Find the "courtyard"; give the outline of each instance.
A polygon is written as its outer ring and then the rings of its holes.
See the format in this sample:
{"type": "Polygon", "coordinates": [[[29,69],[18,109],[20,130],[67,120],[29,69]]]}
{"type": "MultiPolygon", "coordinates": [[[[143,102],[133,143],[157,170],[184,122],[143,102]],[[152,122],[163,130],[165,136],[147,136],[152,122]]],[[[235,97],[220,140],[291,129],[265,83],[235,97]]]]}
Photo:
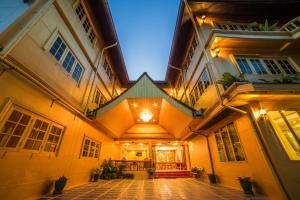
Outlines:
{"type": "Polygon", "coordinates": [[[94,200],[98,199],[105,200],[115,200],[120,199],[135,200],[141,199],[156,200],[160,199],[177,200],[181,199],[196,200],[248,200],[252,199],[259,200],[266,200],[266,198],[259,196],[250,196],[244,195],[241,191],[227,187],[223,187],[219,185],[210,185],[194,179],[188,178],[182,178],[180,179],[158,179],[136,180],[101,180],[95,183],[90,183],[67,190],[61,195],[53,196],[51,195],[42,197],[37,200],[94,200]]]}

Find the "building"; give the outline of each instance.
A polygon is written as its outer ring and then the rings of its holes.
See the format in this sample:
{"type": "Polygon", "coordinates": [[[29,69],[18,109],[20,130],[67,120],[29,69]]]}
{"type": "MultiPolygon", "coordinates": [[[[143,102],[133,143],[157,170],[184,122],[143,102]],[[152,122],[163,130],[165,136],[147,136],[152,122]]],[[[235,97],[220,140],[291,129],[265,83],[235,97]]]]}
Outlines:
{"type": "Polygon", "coordinates": [[[157,177],[188,176],[192,167],[202,167],[205,171],[201,181],[208,182],[207,174],[215,174],[218,184],[240,189],[237,177],[251,177],[255,182],[255,192],[265,195],[270,199],[299,199],[300,141],[300,87],[299,83],[300,59],[298,55],[300,48],[300,4],[293,1],[181,1],[165,81],[154,81],[145,73],[136,81],[129,81],[108,5],[106,0],[38,0],[22,2],[17,16],[7,19],[7,25],[0,35],[0,179],[0,199],[21,199],[32,198],[48,192],[54,180],[63,175],[69,178],[67,188],[89,182],[92,169],[97,167],[106,159],[110,158],[116,162],[126,162],[128,171],[134,171],[137,178],[144,178],[148,166],[155,166],[157,177]]]}

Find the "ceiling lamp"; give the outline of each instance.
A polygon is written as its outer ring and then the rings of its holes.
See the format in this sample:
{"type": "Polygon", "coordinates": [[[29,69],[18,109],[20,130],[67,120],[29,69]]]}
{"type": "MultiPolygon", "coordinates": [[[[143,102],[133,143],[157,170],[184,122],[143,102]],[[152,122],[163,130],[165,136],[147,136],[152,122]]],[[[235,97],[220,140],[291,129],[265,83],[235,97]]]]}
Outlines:
{"type": "Polygon", "coordinates": [[[148,109],[144,109],[140,115],[140,119],[144,122],[148,122],[152,119],[153,115],[148,109]]]}

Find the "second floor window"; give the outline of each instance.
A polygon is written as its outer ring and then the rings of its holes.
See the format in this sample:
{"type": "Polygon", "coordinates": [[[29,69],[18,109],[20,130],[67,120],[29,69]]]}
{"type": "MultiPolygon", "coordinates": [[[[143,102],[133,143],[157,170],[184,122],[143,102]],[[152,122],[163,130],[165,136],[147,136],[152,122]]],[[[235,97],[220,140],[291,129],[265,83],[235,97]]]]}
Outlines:
{"type": "Polygon", "coordinates": [[[113,77],[113,73],[111,69],[107,60],[105,58],[103,65],[103,67],[110,81],[112,81],[113,77]]]}
{"type": "Polygon", "coordinates": [[[98,105],[102,105],[103,104],[107,101],[103,94],[102,94],[98,88],[96,88],[93,101],[95,103],[98,105]]]}
{"type": "Polygon", "coordinates": [[[288,59],[276,58],[266,58],[246,57],[236,56],[235,58],[237,62],[237,64],[242,74],[287,74],[291,75],[293,74],[297,74],[296,67],[292,66],[288,59]]]}
{"type": "Polygon", "coordinates": [[[198,45],[198,42],[196,37],[195,35],[192,41],[191,45],[188,51],[187,57],[185,63],[185,70],[187,71],[189,67],[192,60],[194,54],[198,45]]]}
{"type": "Polygon", "coordinates": [[[79,19],[82,24],[82,26],[84,30],[87,34],[88,38],[93,45],[95,38],[95,32],[92,27],[88,17],[87,16],[84,10],[83,6],[81,2],[79,2],[75,9],[76,15],[77,15],[79,19]]]}
{"type": "Polygon", "coordinates": [[[221,162],[240,161],[244,161],[245,157],[244,152],[237,133],[233,123],[231,123],[227,125],[218,130],[214,133],[217,145],[218,155],[219,153],[219,158],[221,162]]]}
{"type": "Polygon", "coordinates": [[[55,41],[50,48],[50,52],[54,57],[62,66],[66,71],[67,73],[71,75],[72,79],[79,83],[84,71],[84,69],[77,59],[73,53],[63,40],[61,36],[59,35],[58,35],[55,40],[55,41]]]}
{"type": "Polygon", "coordinates": [[[209,86],[210,85],[212,84],[206,69],[205,69],[200,76],[200,77],[192,90],[190,94],[191,105],[194,106],[202,95],[206,90],[209,86]]]}

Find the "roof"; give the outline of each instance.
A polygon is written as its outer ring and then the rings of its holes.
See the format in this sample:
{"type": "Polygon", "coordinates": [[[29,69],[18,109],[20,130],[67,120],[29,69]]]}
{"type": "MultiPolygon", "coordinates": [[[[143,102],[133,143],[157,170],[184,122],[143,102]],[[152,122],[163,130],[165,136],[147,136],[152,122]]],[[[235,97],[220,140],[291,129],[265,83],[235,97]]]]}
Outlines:
{"type": "Polygon", "coordinates": [[[122,101],[127,98],[163,98],[186,114],[190,116],[193,116],[193,111],[195,111],[195,109],[187,105],[166,93],[164,90],[157,86],[153,80],[151,78],[146,72],[144,72],[133,85],[123,92],[122,94],[115,98],[98,108],[97,113],[97,115],[100,115],[105,112],[109,110],[122,101]]]}
{"type": "Polygon", "coordinates": [[[108,50],[112,61],[115,72],[119,79],[122,86],[126,86],[128,83],[129,79],[124,60],[121,49],[119,43],[117,35],[112,18],[107,0],[87,0],[93,13],[95,17],[96,23],[99,28],[101,33],[102,33],[105,43],[105,45],[110,45],[116,42],[118,42],[118,43],[117,47],[112,48],[108,50]]]}
{"type": "Polygon", "coordinates": [[[149,77],[147,73],[143,73],[134,85],[133,85],[116,98],[106,103],[96,110],[96,115],[95,122],[99,124],[109,134],[116,139],[125,139],[123,138],[140,139],[144,138],[151,139],[160,139],[164,138],[175,139],[179,139],[185,135],[186,135],[189,130],[187,127],[199,119],[194,118],[193,114],[195,110],[187,105],[181,102],[169,95],[162,89],[156,85],[154,81],[149,77]],[[156,120],[149,122],[140,122],[140,113],[144,110],[150,110],[156,120]],[[134,107],[133,101],[139,105],[138,107],[134,107]],[[152,103],[155,102],[156,106],[152,103]]]}
{"type": "MultiPolygon", "coordinates": [[[[233,19],[237,21],[243,21],[248,20],[249,22],[258,21],[264,21],[266,18],[270,21],[285,23],[300,15],[300,0],[226,0],[188,0],[190,6],[194,14],[199,15],[205,15],[226,20],[233,19]]],[[[192,24],[188,17],[183,1],[181,1],[176,24],[171,50],[168,63],[179,68],[181,67],[188,43],[189,39],[189,34],[194,31],[192,24]]],[[[169,84],[174,85],[178,72],[178,71],[168,66],[165,78],[169,84]]]]}

